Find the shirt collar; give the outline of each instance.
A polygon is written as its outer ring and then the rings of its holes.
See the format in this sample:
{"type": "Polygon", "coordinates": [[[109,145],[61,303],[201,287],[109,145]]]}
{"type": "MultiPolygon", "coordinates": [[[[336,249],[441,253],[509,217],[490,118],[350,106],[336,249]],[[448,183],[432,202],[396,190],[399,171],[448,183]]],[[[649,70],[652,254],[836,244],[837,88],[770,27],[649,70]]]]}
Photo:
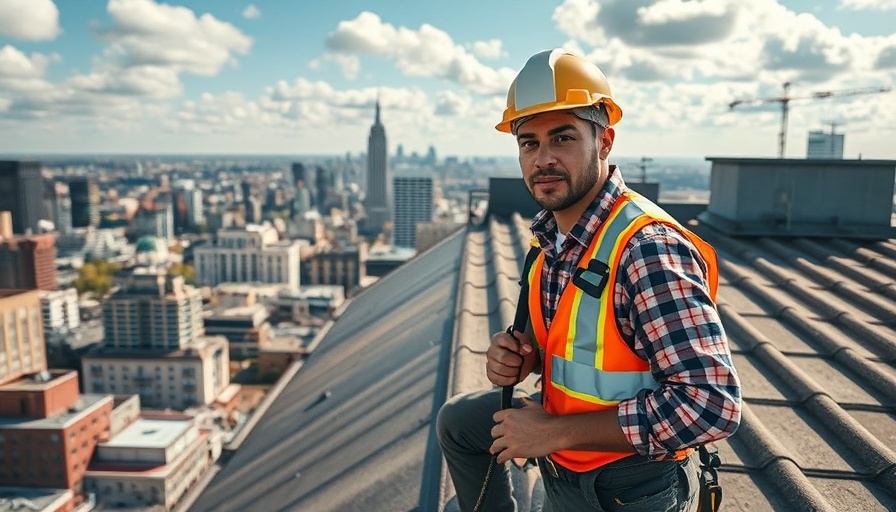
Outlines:
{"type": "MultiPolygon", "coordinates": [[[[616,165],[611,165],[609,169],[609,176],[601,190],[576,223],[569,231],[567,238],[574,240],[579,244],[585,247],[589,245],[599,226],[606,220],[615,201],[626,189],[621,173],[616,165]]],[[[541,247],[546,249],[552,254],[557,231],[556,221],[552,211],[542,210],[532,219],[531,230],[541,247]]]]}

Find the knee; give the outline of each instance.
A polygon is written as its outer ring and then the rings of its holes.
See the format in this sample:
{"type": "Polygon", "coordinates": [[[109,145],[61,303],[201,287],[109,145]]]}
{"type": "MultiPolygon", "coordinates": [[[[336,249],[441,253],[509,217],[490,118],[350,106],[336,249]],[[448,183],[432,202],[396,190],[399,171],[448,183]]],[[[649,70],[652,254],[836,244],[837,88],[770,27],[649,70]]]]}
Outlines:
{"type": "Polygon", "coordinates": [[[468,423],[469,418],[464,412],[464,403],[462,399],[462,394],[454,397],[442,405],[438,413],[436,423],[436,429],[440,444],[444,445],[450,438],[455,438],[458,431],[465,423],[464,418],[466,417],[468,423]]]}

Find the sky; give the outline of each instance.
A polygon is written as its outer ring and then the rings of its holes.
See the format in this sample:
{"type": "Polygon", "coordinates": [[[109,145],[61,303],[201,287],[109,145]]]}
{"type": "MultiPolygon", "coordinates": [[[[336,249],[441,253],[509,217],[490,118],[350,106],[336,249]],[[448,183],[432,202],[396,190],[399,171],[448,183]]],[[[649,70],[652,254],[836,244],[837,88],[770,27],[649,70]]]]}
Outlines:
{"type": "Polygon", "coordinates": [[[0,154],[36,156],[58,154],[206,154],[339,155],[364,153],[378,99],[390,151],[425,154],[431,145],[439,156],[516,156],[514,138],[494,130],[506,105],[506,89],[530,55],[549,48],[565,48],[597,64],[607,76],[616,102],[625,112],[617,128],[613,155],[627,157],[777,156],[783,82],[790,82],[786,157],[804,158],[809,130],[845,133],[845,158],[896,159],[896,0],[454,0],[450,2],[332,0],[324,3],[283,0],[0,0],[0,154]],[[835,92],[825,99],[812,97],[819,92],[835,92]]]}

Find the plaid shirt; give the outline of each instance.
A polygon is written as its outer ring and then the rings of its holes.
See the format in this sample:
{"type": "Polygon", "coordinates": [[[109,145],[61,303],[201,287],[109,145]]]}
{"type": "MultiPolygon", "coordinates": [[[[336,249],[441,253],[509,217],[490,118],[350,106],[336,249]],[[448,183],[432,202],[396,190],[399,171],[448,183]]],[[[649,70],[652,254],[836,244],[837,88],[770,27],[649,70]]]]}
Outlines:
{"type": "MultiPolygon", "coordinates": [[[[695,248],[682,233],[663,224],[651,223],[635,234],[624,249],[613,292],[617,324],[624,339],[633,351],[648,362],[653,376],[661,386],[655,390],[642,389],[635,397],[618,403],[619,421],[626,436],[639,453],[658,460],[668,458],[676,451],[727,437],[737,429],[740,421],[740,386],[718,312],[708,294],[705,263],[695,248]]],[[[557,226],[552,212],[542,211],[534,218],[531,228],[546,256],[542,277],[542,311],[548,328],[571,275],[599,227],[605,222],[615,201],[626,189],[619,170],[611,165],[610,175],[604,187],[569,232],[558,255],[555,248],[557,226]]]]}

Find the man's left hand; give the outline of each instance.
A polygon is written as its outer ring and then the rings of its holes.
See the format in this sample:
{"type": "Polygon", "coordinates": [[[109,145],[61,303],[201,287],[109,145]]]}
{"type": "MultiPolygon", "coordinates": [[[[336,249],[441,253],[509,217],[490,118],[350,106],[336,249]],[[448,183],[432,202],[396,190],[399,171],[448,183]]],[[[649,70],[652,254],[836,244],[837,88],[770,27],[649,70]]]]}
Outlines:
{"type": "Polygon", "coordinates": [[[532,458],[545,456],[557,450],[553,446],[558,441],[551,436],[550,427],[555,418],[538,403],[524,396],[523,400],[524,406],[518,409],[513,408],[499,411],[494,414],[493,418],[496,424],[491,431],[494,441],[490,448],[490,453],[497,455],[497,463],[502,464],[510,459],[519,458],[532,458]]]}

